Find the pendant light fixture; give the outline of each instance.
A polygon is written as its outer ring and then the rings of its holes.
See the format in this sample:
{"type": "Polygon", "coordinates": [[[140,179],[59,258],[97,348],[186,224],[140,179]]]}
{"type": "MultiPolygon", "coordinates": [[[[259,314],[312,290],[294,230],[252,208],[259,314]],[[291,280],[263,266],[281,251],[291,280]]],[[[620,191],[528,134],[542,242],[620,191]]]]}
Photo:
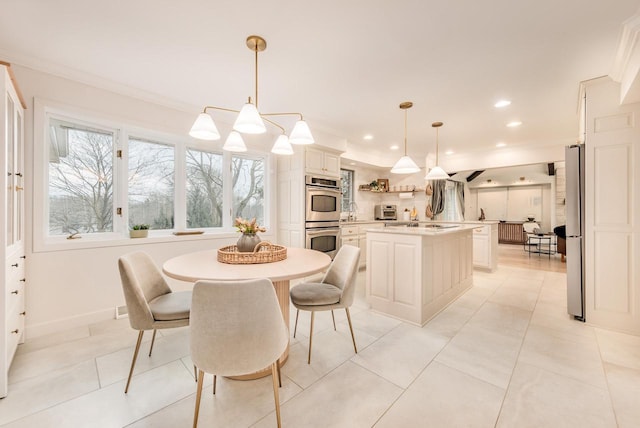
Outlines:
{"type": "Polygon", "coordinates": [[[206,110],[218,110],[238,113],[231,132],[225,141],[223,150],[237,152],[241,152],[247,150],[241,134],[261,134],[266,132],[265,121],[281,130],[282,134],[277,139],[272,149],[272,153],[289,155],[294,153],[291,144],[306,145],[314,143],[314,139],[301,113],[260,113],[258,109],[258,53],[266,49],[266,41],[260,36],[252,35],[246,38],[246,46],[255,53],[255,105],[250,96],[241,110],[206,105],[196,119],[189,133],[194,138],[206,140],[220,140],[220,134],[211,116],[206,110]],[[274,121],[264,116],[299,116],[289,136],[287,136],[284,127],[274,121]]]}
{"type": "Polygon", "coordinates": [[[439,128],[444,124],[441,122],[435,122],[431,124],[436,130],[436,166],[430,169],[428,173],[424,179],[431,180],[441,180],[450,178],[448,174],[440,167],[438,165],[438,153],[439,149],[438,132],[439,128]]]}
{"type": "Polygon", "coordinates": [[[407,154],[407,110],[413,106],[413,102],[404,102],[399,105],[400,109],[404,110],[405,121],[404,128],[404,155],[396,163],[390,172],[398,174],[406,174],[415,173],[419,171],[420,169],[417,165],[407,154]]]}

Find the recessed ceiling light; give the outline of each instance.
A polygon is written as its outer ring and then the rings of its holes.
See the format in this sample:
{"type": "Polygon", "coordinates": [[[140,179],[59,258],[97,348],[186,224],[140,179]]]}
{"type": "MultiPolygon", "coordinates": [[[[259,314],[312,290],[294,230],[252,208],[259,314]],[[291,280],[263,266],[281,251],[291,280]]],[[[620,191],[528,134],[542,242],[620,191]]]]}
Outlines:
{"type": "Polygon", "coordinates": [[[350,165],[355,166],[356,164],[356,162],[350,162],[350,165]]]}
{"type": "Polygon", "coordinates": [[[494,107],[498,108],[502,108],[510,105],[512,101],[508,100],[500,100],[494,104],[494,107]]]}
{"type": "Polygon", "coordinates": [[[397,145],[393,145],[389,148],[392,150],[398,150],[399,148],[399,146],[397,145]]]}
{"type": "Polygon", "coordinates": [[[496,144],[496,147],[501,148],[501,147],[505,147],[507,144],[503,142],[500,142],[496,144]]]}
{"type": "Polygon", "coordinates": [[[513,121],[506,124],[507,127],[517,127],[523,124],[522,123],[521,121],[513,121]]]}
{"type": "Polygon", "coordinates": [[[373,135],[369,134],[367,134],[363,136],[363,139],[366,140],[371,140],[373,139],[373,135]]]}
{"type": "Polygon", "coordinates": [[[451,155],[454,154],[454,151],[452,150],[448,150],[444,153],[447,155],[451,155]]]}

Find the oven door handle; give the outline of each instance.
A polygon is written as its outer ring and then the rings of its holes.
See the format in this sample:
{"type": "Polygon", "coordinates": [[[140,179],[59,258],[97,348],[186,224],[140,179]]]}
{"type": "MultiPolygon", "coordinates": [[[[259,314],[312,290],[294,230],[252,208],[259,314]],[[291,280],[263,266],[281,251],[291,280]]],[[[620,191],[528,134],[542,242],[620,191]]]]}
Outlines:
{"type": "Polygon", "coordinates": [[[325,192],[329,192],[339,194],[341,195],[342,194],[341,190],[334,188],[330,187],[310,186],[308,184],[307,189],[308,190],[315,190],[325,192]]]}
{"type": "Polygon", "coordinates": [[[335,230],[330,230],[324,229],[322,230],[307,230],[307,235],[311,237],[313,236],[322,235],[327,235],[328,233],[332,235],[338,236],[340,232],[339,229],[334,231],[335,230]]]}

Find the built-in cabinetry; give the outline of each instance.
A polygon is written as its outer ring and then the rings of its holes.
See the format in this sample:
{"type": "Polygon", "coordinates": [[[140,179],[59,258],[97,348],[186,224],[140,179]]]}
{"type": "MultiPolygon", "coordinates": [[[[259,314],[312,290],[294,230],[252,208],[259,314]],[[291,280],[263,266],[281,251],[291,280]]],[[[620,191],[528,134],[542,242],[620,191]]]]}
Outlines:
{"type": "Polygon", "coordinates": [[[359,267],[362,268],[366,266],[366,253],[367,249],[366,240],[366,232],[368,229],[381,228],[385,226],[379,222],[372,222],[368,223],[364,223],[341,225],[341,246],[346,244],[355,246],[361,249],[359,267]]]}
{"type": "Polygon", "coordinates": [[[498,226],[497,222],[492,224],[479,225],[473,228],[473,267],[485,269],[492,271],[497,268],[498,250],[498,226]]]}
{"type": "Polygon", "coordinates": [[[2,148],[0,155],[0,176],[3,182],[0,188],[0,225],[2,229],[0,250],[4,264],[0,288],[0,399],[8,394],[8,371],[18,344],[24,341],[25,304],[24,300],[26,281],[25,271],[24,234],[24,166],[23,133],[24,105],[14,82],[9,64],[0,62],[0,94],[2,98],[0,105],[0,140],[2,148]]]}
{"type": "Polygon", "coordinates": [[[321,149],[307,147],[305,151],[305,169],[308,174],[318,174],[335,177],[340,177],[340,157],[338,153],[321,149]]]}

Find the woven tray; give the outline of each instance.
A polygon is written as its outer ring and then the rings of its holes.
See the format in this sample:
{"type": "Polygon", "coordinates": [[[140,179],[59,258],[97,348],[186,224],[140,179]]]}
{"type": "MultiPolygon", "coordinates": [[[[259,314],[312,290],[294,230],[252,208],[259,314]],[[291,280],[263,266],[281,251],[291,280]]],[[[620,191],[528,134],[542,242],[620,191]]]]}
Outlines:
{"type": "Polygon", "coordinates": [[[236,245],[227,246],[219,249],[218,250],[217,260],[222,263],[233,264],[256,264],[277,262],[287,258],[287,252],[286,247],[278,245],[272,244],[266,241],[263,241],[257,244],[253,252],[238,252],[236,245]]]}

